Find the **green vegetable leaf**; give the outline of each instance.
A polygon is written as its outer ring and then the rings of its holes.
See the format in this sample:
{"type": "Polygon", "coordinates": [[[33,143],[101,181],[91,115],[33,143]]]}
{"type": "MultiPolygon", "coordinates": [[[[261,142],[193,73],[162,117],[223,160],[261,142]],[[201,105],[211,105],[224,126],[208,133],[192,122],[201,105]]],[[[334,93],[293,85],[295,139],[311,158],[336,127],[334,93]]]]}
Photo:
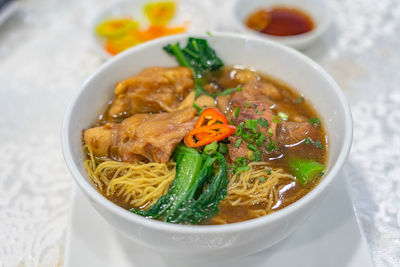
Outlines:
{"type": "Polygon", "coordinates": [[[315,161],[306,159],[296,158],[294,158],[289,161],[289,166],[297,181],[302,185],[306,185],[316,178],[321,176],[323,174],[325,167],[321,164],[315,161]]]}

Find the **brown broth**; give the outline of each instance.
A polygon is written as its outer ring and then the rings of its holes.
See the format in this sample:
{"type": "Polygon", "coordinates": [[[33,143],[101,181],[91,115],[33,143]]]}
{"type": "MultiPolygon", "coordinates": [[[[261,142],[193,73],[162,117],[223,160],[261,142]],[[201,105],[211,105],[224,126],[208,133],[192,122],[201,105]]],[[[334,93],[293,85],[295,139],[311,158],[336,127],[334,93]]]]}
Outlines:
{"type": "MultiPolygon", "coordinates": [[[[284,112],[289,115],[289,121],[293,118],[298,118],[303,121],[307,121],[311,118],[319,117],[312,105],[297,92],[283,82],[269,76],[252,70],[239,66],[235,67],[226,67],[221,71],[210,76],[208,79],[222,88],[235,87],[243,84],[232,78],[239,72],[249,72],[245,76],[254,78],[253,74],[256,76],[256,80],[271,84],[277,88],[283,96],[281,100],[274,100],[276,106],[273,110],[275,113],[280,112],[284,112]],[[299,99],[304,99],[299,103],[299,99]]],[[[288,163],[288,159],[294,156],[309,159],[313,159],[326,166],[327,157],[326,148],[327,148],[326,135],[322,121],[322,125],[318,126],[319,130],[317,138],[325,149],[318,149],[314,146],[303,142],[293,147],[280,149],[280,153],[271,155],[268,161],[271,167],[281,168],[290,173],[288,163]]],[[[278,203],[274,203],[272,211],[277,211],[293,203],[311,191],[318,183],[320,179],[316,179],[305,187],[295,182],[293,186],[289,186],[286,190],[281,189],[278,203]]],[[[266,204],[259,204],[247,207],[231,206],[221,201],[218,217],[223,217],[228,223],[241,222],[252,218],[248,213],[249,210],[261,208],[266,208],[266,204]]],[[[204,224],[217,224],[211,219],[204,224]]],[[[286,184],[280,184],[283,188],[286,184]]],[[[229,109],[228,112],[233,112],[229,109]]]]}
{"type": "MultiPolygon", "coordinates": [[[[283,112],[289,115],[289,121],[294,120],[300,122],[305,122],[312,118],[319,117],[312,105],[297,92],[283,82],[256,71],[238,66],[232,67],[224,67],[221,71],[215,72],[207,77],[208,83],[213,85],[207,89],[215,92],[234,87],[242,86],[250,80],[268,83],[277,88],[282,96],[281,100],[274,100],[273,113],[283,112]]],[[[295,156],[307,159],[313,159],[326,166],[327,157],[326,148],[327,148],[326,135],[322,121],[318,132],[317,138],[325,149],[318,149],[314,146],[303,142],[293,147],[280,149],[278,153],[274,153],[262,151],[264,157],[271,167],[283,169],[290,174],[290,169],[288,165],[288,158],[295,156]]],[[[305,187],[294,182],[284,184],[280,184],[281,187],[287,189],[281,189],[277,203],[273,203],[273,208],[271,212],[281,209],[293,203],[311,191],[318,183],[320,179],[316,179],[305,187]]],[[[266,209],[266,204],[258,204],[246,207],[228,205],[222,201],[219,206],[219,211],[218,216],[223,218],[229,223],[239,222],[254,218],[249,213],[248,211],[261,208],[266,209]]],[[[122,197],[112,197],[104,195],[116,204],[127,209],[132,208],[129,204],[125,203],[122,197]]],[[[123,119],[106,118],[107,110],[98,119],[96,126],[104,124],[111,121],[118,122],[123,119]]],[[[228,115],[233,112],[229,105],[227,110],[221,110],[228,115]]],[[[203,224],[217,224],[212,218],[203,224]]],[[[227,157],[228,164],[232,164],[227,157]]],[[[227,175],[233,175],[230,171],[227,175]]]]}
{"type": "Polygon", "coordinates": [[[311,18],[305,13],[299,10],[291,8],[281,7],[274,7],[270,9],[264,9],[258,10],[250,15],[247,20],[246,23],[247,26],[252,29],[266,34],[278,36],[290,36],[305,33],[310,31],[314,28],[314,24],[311,18]]]}

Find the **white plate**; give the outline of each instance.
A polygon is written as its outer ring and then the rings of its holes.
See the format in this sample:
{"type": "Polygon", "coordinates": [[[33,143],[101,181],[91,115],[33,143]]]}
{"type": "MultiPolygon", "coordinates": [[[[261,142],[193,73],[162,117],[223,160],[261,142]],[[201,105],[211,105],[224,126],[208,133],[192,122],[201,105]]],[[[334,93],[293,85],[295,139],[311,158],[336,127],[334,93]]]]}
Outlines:
{"type": "Polygon", "coordinates": [[[64,267],[84,267],[93,266],[100,267],[113,266],[118,267],[149,266],[172,267],[187,266],[225,266],[234,267],[267,266],[294,267],[298,266],[351,267],[361,266],[366,267],[372,267],[373,265],[364,239],[361,235],[343,177],[339,177],[327,197],[307,222],[296,231],[293,235],[269,249],[262,252],[233,261],[227,260],[223,262],[213,263],[209,262],[205,259],[206,263],[192,262],[188,259],[172,259],[167,256],[163,256],[128,240],[112,229],[96,212],[90,205],[79,190],[75,188],[73,194],[73,202],[70,227],[65,256],[64,267]]]}

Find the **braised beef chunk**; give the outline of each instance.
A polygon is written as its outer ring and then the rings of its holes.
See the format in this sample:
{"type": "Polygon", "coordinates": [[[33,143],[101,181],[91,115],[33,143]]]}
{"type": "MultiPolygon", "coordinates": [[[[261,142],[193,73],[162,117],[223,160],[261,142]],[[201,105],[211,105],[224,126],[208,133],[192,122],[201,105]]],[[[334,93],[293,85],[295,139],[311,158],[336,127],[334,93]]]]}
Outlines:
{"type": "MultiPolygon", "coordinates": [[[[249,120],[257,121],[256,132],[264,135],[265,137],[263,142],[259,144],[265,144],[264,141],[268,142],[275,142],[275,133],[277,124],[273,121],[274,113],[270,108],[268,103],[260,101],[245,101],[242,106],[235,106],[240,109],[237,118],[233,118],[235,126],[242,124],[246,129],[246,121],[249,120]]],[[[233,136],[229,138],[230,143],[228,146],[229,155],[231,160],[234,161],[239,157],[248,157],[248,145],[250,140],[246,140],[243,136],[233,136]],[[234,144],[242,137],[242,141],[239,146],[234,144]]],[[[262,148],[263,151],[266,148],[262,148]]]]}
{"type": "Polygon", "coordinates": [[[282,122],[280,126],[277,129],[277,144],[279,147],[284,146],[293,146],[307,138],[309,138],[312,140],[317,140],[319,137],[319,130],[314,126],[308,122],[293,122],[287,121],[289,122],[282,122]]]}
{"type": "Polygon", "coordinates": [[[196,111],[191,108],[170,113],[144,114],[136,114],[126,119],[120,124],[114,123],[88,129],[84,131],[83,136],[84,142],[92,149],[95,156],[107,156],[110,149],[115,148],[122,161],[132,162],[137,160],[146,159],[152,162],[164,163],[168,161],[174,149],[182,140],[187,133],[193,129],[196,121],[194,118],[196,111]],[[100,139],[98,137],[105,137],[100,139]]]}
{"type": "Polygon", "coordinates": [[[115,97],[107,114],[111,118],[138,113],[156,112],[165,111],[172,111],[178,108],[180,103],[189,93],[194,86],[191,70],[183,67],[173,67],[169,68],[157,67],[152,67],[143,70],[138,74],[117,84],[115,90],[115,97]]]}
{"type": "Polygon", "coordinates": [[[240,105],[246,101],[261,101],[266,102],[271,105],[275,104],[270,100],[277,100],[281,99],[282,95],[276,87],[270,83],[258,81],[255,82],[250,82],[244,85],[241,91],[235,92],[232,98],[232,106],[240,105]]]}

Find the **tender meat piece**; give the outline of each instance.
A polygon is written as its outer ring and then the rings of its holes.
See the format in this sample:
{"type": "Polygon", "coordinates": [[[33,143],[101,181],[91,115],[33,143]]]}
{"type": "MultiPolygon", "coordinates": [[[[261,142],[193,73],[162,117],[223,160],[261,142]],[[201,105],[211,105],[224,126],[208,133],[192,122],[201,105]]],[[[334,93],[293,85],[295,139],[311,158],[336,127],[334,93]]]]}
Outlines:
{"type": "MultiPolygon", "coordinates": [[[[274,114],[267,103],[259,101],[247,101],[250,105],[250,107],[246,107],[242,106],[241,107],[238,117],[234,122],[237,126],[240,122],[244,122],[248,119],[253,119],[257,120],[261,118],[268,121],[268,128],[258,125],[257,131],[263,133],[267,138],[271,137],[274,142],[276,142],[276,133],[275,135],[277,124],[272,121],[274,114]],[[272,136],[269,136],[268,129],[272,128],[272,136]]],[[[235,161],[237,157],[247,157],[247,144],[244,139],[241,144],[238,148],[234,147],[234,144],[238,138],[237,136],[233,136],[229,138],[230,142],[228,149],[231,160],[235,161]]]]}
{"type": "Polygon", "coordinates": [[[104,156],[108,155],[110,146],[115,142],[115,135],[117,132],[120,124],[112,123],[108,123],[103,126],[96,127],[84,130],[83,135],[83,139],[84,143],[90,147],[93,152],[94,156],[104,156]]]}
{"type": "Polygon", "coordinates": [[[193,129],[196,121],[193,119],[196,112],[193,108],[190,108],[185,110],[172,112],[173,113],[163,113],[150,115],[146,114],[137,114],[125,120],[121,123],[121,130],[120,137],[121,143],[119,151],[123,161],[133,161],[139,157],[143,157],[155,162],[164,163],[168,161],[174,149],[182,140],[187,133],[193,129]]]}
{"type": "Polygon", "coordinates": [[[125,114],[146,113],[150,112],[171,111],[177,108],[182,100],[187,96],[189,92],[194,86],[192,75],[190,69],[182,67],[162,68],[164,67],[151,67],[144,70],[137,75],[130,78],[117,84],[115,90],[115,97],[108,112],[108,117],[117,117],[125,114]]]}
{"type": "Polygon", "coordinates": [[[228,111],[231,97],[230,95],[221,95],[223,96],[218,96],[216,100],[217,100],[217,106],[222,112],[226,112],[228,111]]]}
{"type": "Polygon", "coordinates": [[[192,108],[169,113],[145,114],[136,114],[126,119],[120,124],[110,124],[85,130],[83,134],[84,136],[84,142],[90,146],[96,156],[108,156],[111,148],[115,149],[122,160],[130,162],[145,158],[152,162],[164,163],[168,161],[173,151],[187,133],[193,129],[196,121],[194,118],[196,111],[192,108]]]}
{"type": "Polygon", "coordinates": [[[239,83],[239,84],[243,84],[260,80],[260,78],[258,74],[254,71],[247,69],[237,69],[233,74],[233,79],[239,83]]]}
{"type": "Polygon", "coordinates": [[[195,101],[195,95],[194,91],[193,91],[189,93],[188,96],[184,99],[176,110],[180,110],[192,107],[192,104],[195,103],[200,107],[202,108],[206,108],[215,107],[215,102],[213,98],[209,96],[205,95],[203,95],[199,96],[195,101]]]}
{"type": "Polygon", "coordinates": [[[289,146],[294,145],[307,138],[307,137],[316,140],[319,136],[319,132],[317,128],[308,122],[282,122],[279,126],[277,130],[277,145],[280,147],[285,146],[289,146]]]}
{"type": "Polygon", "coordinates": [[[227,138],[230,142],[228,145],[228,153],[231,160],[233,163],[237,158],[242,157],[247,157],[248,155],[247,151],[248,153],[247,143],[244,141],[242,141],[238,148],[234,147],[234,144],[238,141],[240,137],[238,136],[233,135],[227,138]]]}
{"type": "Polygon", "coordinates": [[[242,105],[245,101],[262,101],[270,103],[272,105],[273,103],[269,100],[278,100],[282,98],[282,96],[278,89],[273,85],[269,83],[256,81],[258,82],[251,82],[246,84],[242,87],[242,91],[234,93],[232,99],[232,106],[238,105],[242,105]]]}

